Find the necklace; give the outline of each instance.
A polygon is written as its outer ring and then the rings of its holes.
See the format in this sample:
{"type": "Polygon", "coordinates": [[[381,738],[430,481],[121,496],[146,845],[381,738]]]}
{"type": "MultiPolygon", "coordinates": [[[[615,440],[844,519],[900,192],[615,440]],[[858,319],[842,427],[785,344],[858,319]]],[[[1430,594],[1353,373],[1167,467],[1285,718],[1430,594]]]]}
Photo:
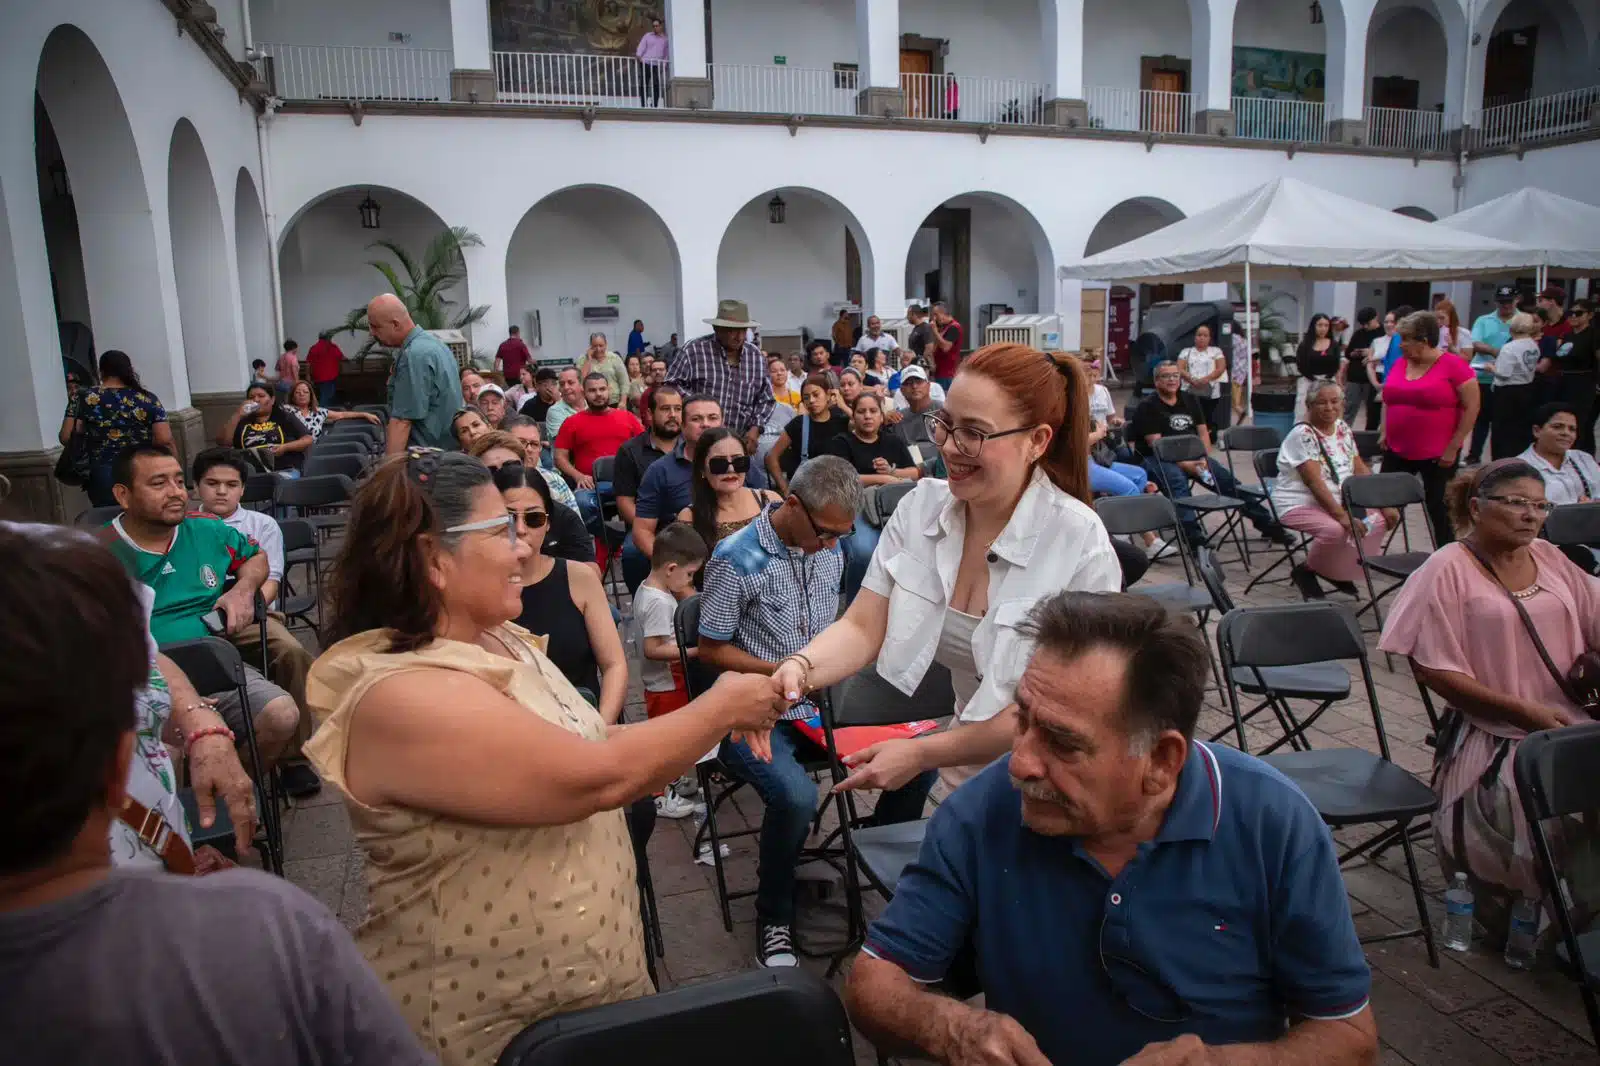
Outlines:
{"type": "Polygon", "coordinates": [[[1511,596],[1518,600],[1528,600],[1543,590],[1539,584],[1536,582],[1523,590],[1510,592],[1511,596]]]}

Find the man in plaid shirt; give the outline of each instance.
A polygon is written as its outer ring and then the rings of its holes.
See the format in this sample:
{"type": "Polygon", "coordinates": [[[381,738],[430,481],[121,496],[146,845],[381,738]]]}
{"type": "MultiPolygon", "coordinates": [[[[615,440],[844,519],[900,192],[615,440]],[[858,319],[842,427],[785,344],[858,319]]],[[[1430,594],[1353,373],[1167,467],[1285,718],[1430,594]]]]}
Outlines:
{"type": "Polygon", "coordinates": [[[696,395],[709,395],[721,403],[724,426],[741,436],[747,453],[752,456],[775,403],[765,367],[765,360],[759,346],[746,340],[748,330],[759,328],[759,323],[751,321],[746,303],[735,300],[721,300],[716,317],[706,320],[714,332],[691,340],[679,348],[668,366],[667,382],[679,387],[686,399],[696,395]]]}

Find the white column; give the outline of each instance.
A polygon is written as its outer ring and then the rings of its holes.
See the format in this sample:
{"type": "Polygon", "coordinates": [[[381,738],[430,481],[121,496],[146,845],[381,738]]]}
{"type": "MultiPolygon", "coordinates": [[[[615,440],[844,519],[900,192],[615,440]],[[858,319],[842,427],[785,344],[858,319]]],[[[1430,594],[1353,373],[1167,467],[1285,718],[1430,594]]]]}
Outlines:
{"type": "Polygon", "coordinates": [[[474,229],[484,235],[484,245],[477,247],[463,248],[463,259],[467,271],[466,285],[468,305],[487,305],[488,311],[484,318],[469,328],[471,349],[475,352],[492,356],[497,346],[506,337],[509,324],[521,324],[520,311],[508,307],[508,287],[506,273],[509,233],[502,235],[492,230],[474,229]]]}
{"type": "Polygon", "coordinates": [[[1086,338],[1082,337],[1082,301],[1083,283],[1077,280],[1062,281],[1058,279],[1054,282],[1055,306],[1047,308],[1042,292],[1041,297],[1040,314],[1055,314],[1060,316],[1063,349],[1078,350],[1085,346],[1100,347],[1103,339],[1099,337],[1086,338]]]}
{"type": "Polygon", "coordinates": [[[1325,115],[1333,140],[1349,144],[1357,138],[1365,142],[1365,118],[1366,46],[1372,6],[1370,0],[1344,0],[1328,5],[1325,27],[1327,54],[1327,82],[1325,115]]]}
{"type": "Polygon", "coordinates": [[[670,55],[670,78],[706,79],[707,75],[706,11],[705,0],[666,0],[665,16],[670,55]]]}
{"type": "Polygon", "coordinates": [[[673,235],[678,244],[680,268],[679,289],[679,337],[683,342],[711,331],[703,320],[714,316],[719,298],[717,262],[721,234],[709,234],[701,230],[674,231],[673,235]]]}
{"type": "Polygon", "coordinates": [[[858,51],[860,66],[859,86],[864,90],[874,88],[899,89],[899,0],[856,0],[858,51]]]}
{"type": "Polygon", "coordinates": [[[466,70],[487,70],[491,68],[490,20],[487,0],[450,0],[450,9],[454,68],[466,70]]]}
{"type": "Polygon", "coordinates": [[[1048,85],[1046,99],[1082,100],[1084,96],[1083,55],[1083,0],[1040,0],[1044,68],[1048,85]]]}
{"type": "Polygon", "coordinates": [[[1196,133],[1213,134],[1222,128],[1231,135],[1233,128],[1231,112],[1231,84],[1233,29],[1236,0],[1189,0],[1192,33],[1190,90],[1196,115],[1205,116],[1203,128],[1197,122],[1196,133]]]}
{"type": "Polygon", "coordinates": [[[0,391],[0,453],[53,449],[66,397],[59,343],[51,296],[49,262],[31,158],[18,151],[0,169],[0,284],[0,369],[9,385],[0,391]]]}

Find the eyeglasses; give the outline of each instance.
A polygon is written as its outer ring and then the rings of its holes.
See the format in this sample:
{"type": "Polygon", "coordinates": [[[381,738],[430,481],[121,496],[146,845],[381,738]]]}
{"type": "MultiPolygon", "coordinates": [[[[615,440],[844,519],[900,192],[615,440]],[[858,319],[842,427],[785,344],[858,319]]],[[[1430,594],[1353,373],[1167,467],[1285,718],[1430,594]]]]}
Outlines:
{"type": "Polygon", "coordinates": [[[743,455],[732,457],[721,456],[710,458],[707,463],[707,471],[714,476],[724,476],[730,473],[747,474],[750,468],[750,457],[743,455]]]}
{"type": "Polygon", "coordinates": [[[543,510],[528,509],[522,510],[508,509],[508,514],[515,521],[519,522],[526,528],[532,530],[546,527],[549,522],[549,513],[543,510]]]}
{"type": "Polygon", "coordinates": [[[988,432],[965,426],[953,427],[944,419],[933,413],[928,413],[924,417],[931,439],[935,446],[942,447],[948,438],[954,438],[956,451],[967,458],[978,458],[985,443],[989,440],[1032,431],[1033,426],[1024,426],[1002,431],[988,432]]]}
{"type": "Polygon", "coordinates": [[[818,540],[824,545],[831,547],[836,543],[838,539],[853,532],[853,528],[840,531],[825,528],[819,524],[807,505],[796,495],[795,498],[818,540]]]}
{"type": "Polygon", "coordinates": [[[1513,508],[1532,511],[1541,515],[1548,515],[1558,506],[1546,500],[1532,500],[1524,497],[1487,494],[1483,494],[1480,498],[1493,501],[1513,508]]]}
{"type": "Polygon", "coordinates": [[[495,532],[504,527],[508,541],[513,547],[517,542],[516,520],[511,512],[497,517],[476,522],[461,524],[445,528],[443,532],[447,534],[459,534],[479,532],[495,532]]]}

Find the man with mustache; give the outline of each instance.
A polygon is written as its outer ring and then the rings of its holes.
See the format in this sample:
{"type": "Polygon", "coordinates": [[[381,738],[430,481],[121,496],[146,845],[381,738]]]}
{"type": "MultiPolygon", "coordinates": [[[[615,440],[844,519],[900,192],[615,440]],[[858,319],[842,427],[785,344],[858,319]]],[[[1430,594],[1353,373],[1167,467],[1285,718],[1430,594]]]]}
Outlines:
{"type": "Polygon", "coordinates": [[[1376,1059],[1377,1031],[1368,1002],[1370,973],[1356,936],[1331,835],[1306,797],[1280,773],[1254,757],[1193,739],[1209,669],[1203,638],[1191,624],[1141,596],[1063,592],[1040,602],[1026,625],[1037,644],[1015,694],[1019,720],[1012,751],[952,794],[929,822],[919,858],[903,872],[885,915],[871,926],[847,989],[852,1022],[886,1051],[906,1049],[955,1066],[1080,1064],[1084,1066],[1358,1066],[1376,1059]],[[986,997],[984,1010],[927,990],[970,951],[986,997]]]}

